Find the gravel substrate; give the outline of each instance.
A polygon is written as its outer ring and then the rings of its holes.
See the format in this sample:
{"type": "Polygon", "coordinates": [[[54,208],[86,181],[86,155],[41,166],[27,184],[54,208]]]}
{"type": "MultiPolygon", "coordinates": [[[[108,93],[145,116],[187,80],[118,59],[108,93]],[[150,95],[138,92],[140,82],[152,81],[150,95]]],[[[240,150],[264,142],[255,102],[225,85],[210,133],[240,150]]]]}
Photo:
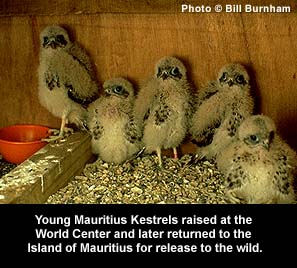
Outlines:
{"type": "Polygon", "coordinates": [[[1,155],[0,158],[0,178],[11,171],[12,170],[18,165],[11,163],[10,163],[1,158],[1,155]]]}
{"type": "Polygon", "coordinates": [[[99,159],[93,163],[86,165],[81,175],[76,177],[67,185],[56,193],[49,197],[46,203],[53,204],[68,204],[72,203],[87,204],[150,204],[148,203],[167,204],[173,203],[184,204],[204,203],[211,204],[226,203],[225,197],[223,191],[223,177],[217,169],[214,163],[207,161],[202,161],[194,163],[192,155],[184,155],[180,160],[174,160],[169,157],[163,157],[163,168],[159,168],[157,156],[153,155],[145,155],[120,165],[110,164],[106,163],[99,159]]]}

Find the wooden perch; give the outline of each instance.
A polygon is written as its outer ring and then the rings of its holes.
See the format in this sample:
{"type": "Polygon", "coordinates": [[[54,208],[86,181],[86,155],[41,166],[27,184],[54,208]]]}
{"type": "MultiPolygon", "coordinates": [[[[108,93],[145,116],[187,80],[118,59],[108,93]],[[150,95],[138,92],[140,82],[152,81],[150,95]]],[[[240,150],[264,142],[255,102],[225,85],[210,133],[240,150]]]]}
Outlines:
{"type": "Polygon", "coordinates": [[[22,203],[29,204],[44,203],[50,195],[54,193],[59,189],[64,186],[76,175],[81,172],[85,165],[92,157],[91,147],[90,143],[91,139],[90,135],[85,132],[77,132],[68,137],[64,142],[53,144],[48,144],[28,159],[0,179],[0,204],[15,203],[22,203]]]}

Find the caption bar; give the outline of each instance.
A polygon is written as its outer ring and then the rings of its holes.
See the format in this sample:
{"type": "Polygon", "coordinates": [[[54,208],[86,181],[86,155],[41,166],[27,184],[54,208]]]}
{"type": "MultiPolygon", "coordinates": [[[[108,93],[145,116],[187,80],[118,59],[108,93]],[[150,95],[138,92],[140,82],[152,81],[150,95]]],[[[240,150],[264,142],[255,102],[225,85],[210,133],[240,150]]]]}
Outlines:
{"type": "Polygon", "coordinates": [[[210,217],[195,215],[185,217],[168,215],[166,216],[150,216],[130,215],[129,217],[123,216],[105,215],[98,217],[91,217],[80,214],[81,215],[64,216],[56,217],[36,214],[34,217],[35,225],[33,239],[26,242],[26,249],[28,253],[43,253],[54,252],[59,253],[63,252],[72,253],[91,253],[96,252],[107,253],[174,253],[178,252],[183,253],[228,253],[232,252],[259,253],[263,252],[263,248],[254,235],[252,230],[253,222],[252,217],[245,217],[241,215],[229,216],[231,215],[222,216],[214,215],[210,217]]]}

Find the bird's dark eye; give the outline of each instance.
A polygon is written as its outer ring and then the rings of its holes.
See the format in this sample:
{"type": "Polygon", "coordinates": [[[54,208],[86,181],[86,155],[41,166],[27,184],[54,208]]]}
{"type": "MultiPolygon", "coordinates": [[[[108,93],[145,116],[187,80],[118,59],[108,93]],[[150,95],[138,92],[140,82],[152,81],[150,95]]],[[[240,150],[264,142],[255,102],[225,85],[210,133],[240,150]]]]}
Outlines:
{"type": "Polygon", "coordinates": [[[228,74],[225,72],[224,72],[221,77],[220,80],[222,82],[226,82],[228,78],[228,74]]]}
{"type": "Polygon", "coordinates": [[[56,38],[55,37],[57,43],[63,45],[64,47],[67,43],[67,42],[64,37],[63,35],[57,35],[56,38]]]}
{"type": "Polygon", "coordinates": [[[177,67],[173,67],[172,69],[171,67],[170,74],[174,76],[178,76],[180,73],[178,68],[177,67]]]}
{"type": "Polygon", "coordinates": [[[169,75],[175,79],[179,79],[178,80],[182,78],[182,74],[179,69],[178,67],[172,67],[169,72],[169,75]]]}
{"type": "Polygon", "coordinates": [[[115,86],[113,90],[114,92],[115,93],[120,95],[121,93],[122,95],[124,90],[122,86],[117,86],[116,87],[115,86]]]}
{"type": "Polygon", "coordinates": [[[49,39],[46,35],[43,39],[43,43],[44,45],[48,43],[49,41],[49,39]]]}
{"type": "Polygon", "coordinates": [[[257,135],[251,135],[249,136],[249,140],[250,140],[252,144],[256,144],[259,143],[259,139],[257,135]]]}
{"type": "Polygon", "coordinates": [[[158,77],[160,77],[162,73],[162,72],[161,68],[158,68],[157,78],[158,77]]]}
{"type": "Polygon", "coordinates": [[[244,142],[248,145],[256,145],[260,143],[260,140],[258,136],[253,134],[248,136],[244,139],[244,142]]]}
{"type": "Polygon", "coordinates": [[[238,75],[236,78],[236,82],[239,84],[243,84],[245,80],[243,75],[238,75]]]}

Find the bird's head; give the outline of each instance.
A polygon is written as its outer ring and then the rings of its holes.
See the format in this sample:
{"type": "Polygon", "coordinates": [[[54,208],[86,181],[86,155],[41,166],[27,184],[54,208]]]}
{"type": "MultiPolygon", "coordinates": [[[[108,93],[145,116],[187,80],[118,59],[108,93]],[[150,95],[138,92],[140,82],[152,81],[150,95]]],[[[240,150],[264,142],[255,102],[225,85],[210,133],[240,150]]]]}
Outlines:
{"type": "Polygon", "coordinates": [[[113,78],[104,82],[103,87],[105,95],[106,96],[115,96],[124,99],[129,98],[134,98],[134,89],[132,84],[126,79],[119,77],[115,78],[113,78]]]}
{"type": "Polygon", "coordinates": [[[52,26],[48,26],[41,32],[40,37],[40,41],[42,48],[49,49],[57,49],[64,48],[70,41],[69,36],[66,30],[63,28],[59,26],[55,25],[50,25],[52,26]]]}
{"type": "Polygon", "coordinates": [[[253,115],[244,120],[238,129],[238,133],[239,139],[252,148],[256,148],[262,147],[267,150],[269,150],[270,146],[274,139],[274,136],[276,131],[276,127],[272,119],[266,116],[262,115],[253,115]]]}
{"type": "Polygon", "coordinates": [[[220,71],[219,72],[218,78],[218,82],[221,86],[222,87],[227,87],[231,88],[234,86],[236,86],[244,90],[251,88],[249,83],[250,79],[248,74],[245,68],[240,64],[232,63],[233,64],[228,64],[222,67],[220,71]]]}
{"type": "Polygon", "coordinates": [[[155,77],[164,81],[165,80],[170,79],[175,80],[177,81],[182,79],[186,79],[186,69],[183,63],[178,59],[174,57],[164,57],[156,64],[155,71],[155,77]]]}

